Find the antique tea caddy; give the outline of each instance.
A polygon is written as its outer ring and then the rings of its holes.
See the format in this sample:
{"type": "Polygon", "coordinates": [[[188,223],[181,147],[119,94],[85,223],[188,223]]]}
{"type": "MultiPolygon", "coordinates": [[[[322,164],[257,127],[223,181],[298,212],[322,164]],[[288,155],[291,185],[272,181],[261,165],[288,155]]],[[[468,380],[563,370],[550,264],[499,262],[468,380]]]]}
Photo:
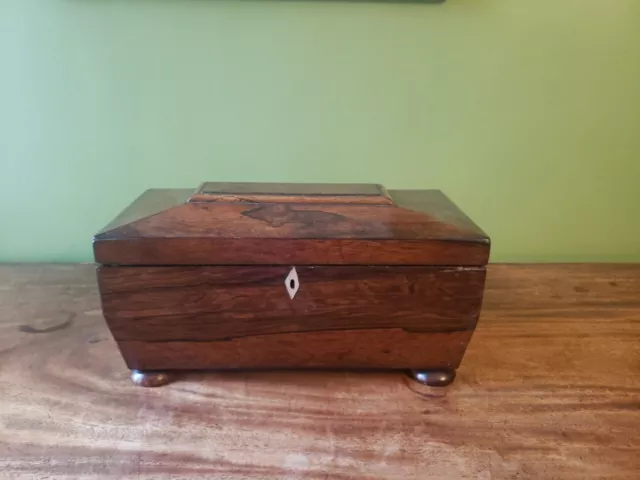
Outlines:
{"type": "Polygon", "coordinates": [[[103,314],[136,384],[153,387],[169,382],[174,371],[200,369],[405,369],[411,371],[415,379],[428,385],[446,385],[452,381],[477,322],[481,306],[490,247],[489,238],[438,190],[389,190],[373,184],[301,184],[205,183],[196,189],[154,189],[146,191],[93,239],[103,314]]]}

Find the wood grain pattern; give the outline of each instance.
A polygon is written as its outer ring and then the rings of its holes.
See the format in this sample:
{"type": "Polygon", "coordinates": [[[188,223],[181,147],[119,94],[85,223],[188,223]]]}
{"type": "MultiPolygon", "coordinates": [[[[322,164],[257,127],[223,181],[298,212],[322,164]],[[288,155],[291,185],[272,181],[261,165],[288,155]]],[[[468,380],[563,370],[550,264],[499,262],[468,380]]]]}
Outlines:
{"type": "MultiPolygon", "coordinates": [[[[199,202],[174,205],[159,213],[146,216],[125,215],[130,221],[124,225],[120,220],[94,237],[94,253],[97,263],[114,265],[264,264],[277,265],[289,264],[314,265],[322,264],[345,265],[353,264],[404,265],[486,265],[489,253],[489,238],[441,193],[436,191],[414,192],[401,197],[406,205],[384,205],[317,203],[288,203],[199,202]]],[[[146,212],[147,208],[137,208],[135,203],[127,212],[146,212]]]]}
{"type": "Polygon", "coordinates": [[[486,235],[468,228],[464,230],[461,225],[449,223],[444,216],[440,216],[441,202],[436,203],[431,210],[421,211],[391,206],[348,204],[270,204],[213,202],[180,204],[158,214],[145,217],[128,224],[125,229],[116,229],[97,236],[99,240],[126,238],[193,238],[276,239],[309,239],[314,240],[349,239],[353,240],[362,239],[397,241],[403,240],[418,241],[436,240],[487,244],[486,235]]]}
{"type": "Polygon", "coordinates": [[[399,328],[409,332],[431,332],[472,330],[476,324],[482,300],[485,269],[480,267],[334,267],[328,266],[296,267],[300,287],[293,300],[289,298],[284,282],[291,268],[282,266],[256,267],[235,267],[100,267],[98,273],[103,311],[116,340],[175,341],[231,340],[230,338],[292,332],[394,328],[399,328]]]}
{"type": "Polygon", "coordinates": [[[317,368],[334,369],[347,367],[351,369],[410,369],[414,368],[445,369],[454,369],[458,367],[473,331],[438,333],[409,333],[400,329],[383,329],[323,331],[262,335],[232,338],[225,341],[155,341],[133,340],[117,341],[128,368],[146,370],[213,369],[276,369],[317,368]]]}
{"type": "Polygon", "coordinates": [[[454,384],[442,389],[423,387],[400,372],[239,372],[186,374],[182,380],[156,390],[135,388],[101,314],[93,265],[65,266],[0,266],[0,477],[14,479],[151,479],[270,478],[353,479],[638,479],[640,460],[640,265],[490,265],[482,315],[454,384]]]}
{"type": "Polygon", "coordinates": [[[448,242],[376,241],[339,239],[327,241],[304,239],[235,239],[202,237],[198,238],[161,238],[105,240],[94,242],[94,255],[97,263],[109,265],[315,265],[321,264],[332,265],[456,265],[479,266],[486,265],[489,257],[489,246],[484,244],[448,242]]]}

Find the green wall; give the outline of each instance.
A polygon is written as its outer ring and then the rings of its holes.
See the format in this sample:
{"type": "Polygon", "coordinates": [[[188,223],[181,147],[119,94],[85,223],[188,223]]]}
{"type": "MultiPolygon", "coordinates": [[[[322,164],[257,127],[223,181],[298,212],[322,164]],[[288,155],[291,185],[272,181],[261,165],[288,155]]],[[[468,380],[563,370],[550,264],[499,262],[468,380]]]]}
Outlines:
{"type": "Polygon", "coordinates": [[[493,261],[640,261],[640,1],[632,0],[450,0],[443,5],[318,1],[179,0],[0,0],[0,261],[90,261],[91,235],[143,190],[150,187],[194,187],[203,180],[342,182],[380,182],[391,188],[441,188],[493,236],[493,261]]]}

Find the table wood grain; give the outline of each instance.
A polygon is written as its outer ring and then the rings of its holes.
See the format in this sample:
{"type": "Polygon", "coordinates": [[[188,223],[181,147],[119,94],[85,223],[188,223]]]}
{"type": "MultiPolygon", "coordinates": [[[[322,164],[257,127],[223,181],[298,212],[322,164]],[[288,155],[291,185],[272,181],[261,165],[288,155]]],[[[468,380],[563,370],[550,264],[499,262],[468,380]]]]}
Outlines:
{"type": "Polygon", "coordinates": [[[181,478],[440,479],[640,479],[640,265],[490,265],[484,310],[454,385],[442,389],[424,387],[398,372],[247,372],[186,374],[180,381],[158,389],[135,388],[101,316],[93,265],[0,265],[0,478],[138,479],[181,478]]]}

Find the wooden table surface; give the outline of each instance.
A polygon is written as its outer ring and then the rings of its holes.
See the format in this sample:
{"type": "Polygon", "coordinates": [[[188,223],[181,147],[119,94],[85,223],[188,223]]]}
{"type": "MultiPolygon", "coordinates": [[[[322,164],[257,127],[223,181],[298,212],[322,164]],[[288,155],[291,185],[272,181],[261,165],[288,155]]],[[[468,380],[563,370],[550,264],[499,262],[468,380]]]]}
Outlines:
{"type": "Polygon", "coordinates": [[[518,479],[586,478],[640,479],[640,265],[507,265],[490,267],[485,304],[479,325],[453,386],[440,389],[421,386],[399,372],[278,372],[190,373],[176,383],[157,389],[135,388],[101,316],[93,265],[34,265],[30,266],[0,266],[0,478],[142,478],[303,478],[326,479],[371,478],[425,479],[429,478],[518,479]]]}

